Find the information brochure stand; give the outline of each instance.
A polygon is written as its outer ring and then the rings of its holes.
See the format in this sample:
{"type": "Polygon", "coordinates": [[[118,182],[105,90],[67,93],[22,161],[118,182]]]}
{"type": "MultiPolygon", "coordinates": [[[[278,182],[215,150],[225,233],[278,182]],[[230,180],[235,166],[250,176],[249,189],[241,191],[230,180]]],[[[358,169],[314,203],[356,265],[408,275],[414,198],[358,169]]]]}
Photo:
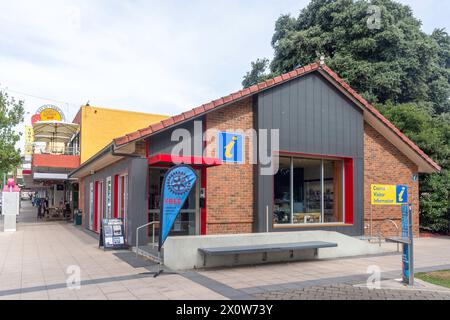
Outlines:
{"type": "Polygon", "coordinates": [[[412,205],[402,205],[402,234],[400,238],[391,238],[385,239],[389,242],[400,243],[403,245],[402,264],[402,273],[403,283],[410,286],[414,286],[414,260],[413,249],[414,245],[413,232],[413,214],[412,205]]]}

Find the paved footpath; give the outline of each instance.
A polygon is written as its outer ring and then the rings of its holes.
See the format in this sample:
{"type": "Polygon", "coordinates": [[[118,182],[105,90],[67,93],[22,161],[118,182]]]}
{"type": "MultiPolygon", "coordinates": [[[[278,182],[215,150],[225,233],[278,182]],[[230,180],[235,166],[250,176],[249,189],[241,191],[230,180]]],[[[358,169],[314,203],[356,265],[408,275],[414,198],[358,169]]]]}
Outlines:
{"type": "MultiPolygon", "coordinates": [[[[394,290],[383,288],[379,290],[372,290],[354,285],[364,283],[368,277],[366,270],[370,266],[379,266],[384,279],[394,279],[400,277],[401,258],[399,254],[356,258],[269,265],[168,274],[155,278],[148,272],[152,270],[151,264],[135,262],[120,257],[131,253],[98,250],[97,239],[66,222],[37,222],[35,209],[28,202],[24,201],[17,233],[3,233],[0,225],[0,299],[110,299],[114,300],[135,299],[169,299],[186,300],[225,299],[241,300],[250,299],[450,299],[449,291],[431,289],[423,290],[394,290]],[[79,266],[81,273],[81,287],[78,291],[67,289],[68,269],[72,266],[79,266]]],[[[416,266],[421,271],[450,269],[450,238],[425,238],[416,240],[416,266]]]]}

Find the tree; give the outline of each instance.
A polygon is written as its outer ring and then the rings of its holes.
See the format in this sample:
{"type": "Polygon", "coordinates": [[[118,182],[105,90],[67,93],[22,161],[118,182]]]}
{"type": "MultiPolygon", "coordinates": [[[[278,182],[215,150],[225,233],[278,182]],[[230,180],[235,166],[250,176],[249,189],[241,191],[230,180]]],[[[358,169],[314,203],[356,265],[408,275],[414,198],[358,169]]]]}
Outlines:
{"type": "Polygon", "coordinates": [[[252,70],[244,76],[243,86],[247,87],[268,77],[272,77],[290,71],[299,66],[308,64],[324,56],[327,64],[366,99],[377,107],[380,111],[412,140],[444,168],[441,174],[421,176],[422,222],[435,231],[444,231],[443,220],[449,209],[448,201],[450,170],[450,37],[444,29],[436,29],[430,36],[422,31],[420,21],[414,17],[410,7],[391,0],[313,0],[297,16],[283,15],[276,21],[272,42],[274,56],[266,73],[267,59],[258,59],[256,63],[252,63],[252,70]]]}
{"type": "MultiPolygon", "coordinates": [[[[296,66],[308,64],[319,59],[323,54],[328,65],[334,70],[356,90],[372,103],[392,101],[397,104],[413,101],[432,101],[439,112],[450,111],[438,109],[448,104],[447,98],[450,91],[450,75],[448,67],[449,41],[448,34],[438,29],[431,37],[420,30],[421,23],[413,15],[409,7],[390,0],[357,1],[349,0],[313,0],[300,14],[297,18],[286,15],[281,16],[276,23],[272,43],[275,53],[270,65],[272,76],[293,70],[296,66]],[[376,5],[380,13],[380,23],[375,28],[371,27],[371,14],[370,7],[376,5]]],[[[254,84],[254,79],[250,77],[259,65],[255,64],[252,71],[244,77],[244,86],[254,84]]]]}
{"type": "Polygon", "coordinates": [[[15,146],[20,139],[21,133],[17,133],[16,128],[17,125],[24,121],[24,112],[23,101],[17,101],[13,98],[10,98],[7,93],[0,90],[0,172],[1,176],[19,165],[21,161],[20,152],[15,146]]]}
{"type": "Polygon", "coordinates": [[[263,58],[265,59],[258,59],[254,62],[251,62],[251,71],[247,73],[244,77],[243,85],[244,87],[248,87],[252,85],[253,84],[261,82],[268,79],[269,75],[266,72],[269,63],[269,59],[263,58]]]}

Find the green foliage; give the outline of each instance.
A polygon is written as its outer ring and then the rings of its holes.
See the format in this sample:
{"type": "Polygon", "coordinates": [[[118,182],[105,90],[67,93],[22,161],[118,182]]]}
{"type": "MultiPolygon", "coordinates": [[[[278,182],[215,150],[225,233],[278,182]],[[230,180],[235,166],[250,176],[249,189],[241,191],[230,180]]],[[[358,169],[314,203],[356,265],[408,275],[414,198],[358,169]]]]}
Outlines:
{"type": "Polygon", "coordinates": [[[4,92],[0,91],[0,173],[2,178],[4,173],[6,173],[19,165],[21,161],[20,155],[20,151],[15,148],[16,143],[20,140],[21,133],[17,133],[16,128],[17,125],[24,121],[24,112],[23,101],[17,101],[13,98],[11,98],[4,92]]]}
{"type": "Polygon", "coordinates": [[[242,83],[243,87],[249,87],[254,84],[261,82],[269,78],[266,72],[269,62],[269,60],[264,58],[265,59],[258,59],[254,62],[251,63],[251,71],[246,74],[242,83]]]}
{"type": "Polygon", "coordinates": [[[444,168],[441,173],[421,175],[420,180],[420,199],[421,225],[431,230],[437,232],[445,232],[449,225],[448,216],[450,204],[450,121],[444,116],[434,116],[430,115],[428,106],[412,103],[410,104],[395,105],[389,104],[380,108],[381,112],[395,124],[404,133],[411,139],[425,152],[429,155],[444,168]]]}
{"type": "Polygon", "coordinates": [[[390,120],[423,150],[443,167],[442,173],[421,176],[421,208],[423,224],[435,231],[444,231],[447,227],[446,216],[449,210],[450,145],[450,37],[444,29],[436,29],[430,36],[422,31],[420,21],[414,17],[410,8],[392,0],[313,0],[300,13],[298,17],[283,15],[276,21],[272,44],[274,51],[274,57],[270,64],[270,72],[266,74],[267,60],[257,60],[244,78],[243,85],[246,87],[272,76],[291,71],[298,66],[308,64],[324,56],[327,64],[366,99],[377,106],[384,114],[390,120]],[[373,5],[379,10],[381,19],[377,19],[373,5]]]}

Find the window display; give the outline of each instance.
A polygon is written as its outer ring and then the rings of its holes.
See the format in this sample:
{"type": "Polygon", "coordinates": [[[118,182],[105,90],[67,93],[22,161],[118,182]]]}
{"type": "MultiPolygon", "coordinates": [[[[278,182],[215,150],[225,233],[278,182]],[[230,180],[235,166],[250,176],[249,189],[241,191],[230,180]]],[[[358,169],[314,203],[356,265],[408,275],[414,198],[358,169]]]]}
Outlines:
{"type": "Polygon", "coordinates": [[[280,167],[279,171],[274,178],[274,223],[279,225],[294,224],[343,223],[343,172],[344,168],[343,164],[343,160],[333,160],[313,159],[286,157],[280,157],[280,167]]]}

